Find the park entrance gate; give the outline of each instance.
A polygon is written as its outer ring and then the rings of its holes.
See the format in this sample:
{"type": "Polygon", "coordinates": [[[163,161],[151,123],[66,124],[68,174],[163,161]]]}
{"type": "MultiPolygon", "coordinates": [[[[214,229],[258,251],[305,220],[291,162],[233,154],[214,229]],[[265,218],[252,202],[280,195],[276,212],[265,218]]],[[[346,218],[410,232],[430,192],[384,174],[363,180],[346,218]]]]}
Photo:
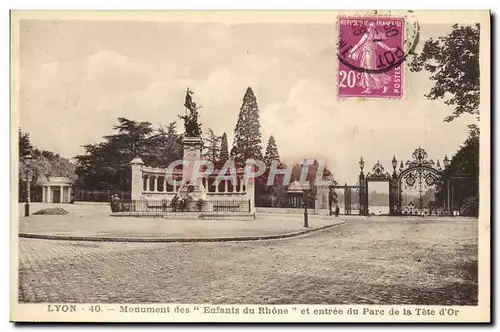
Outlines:
{"type": "Polygon", "coordinates": [[[353,211],[361,211],[359,196],[359,185],[347,185],[347,183],[344,185],[334,185],[330,186],[330,191],[329,196],[332,197],[330,207],[330,211],[334,211],[333,202],[332,203],[335,189],[339,189],[343,190],[344,212],[345,215],[350,215],[354,214],[353,211]],[[354,203],[353,201],[354,198],[354,203]]]}
{"type": "MultiPolygon", "coordinates": [[[[431,216],[452,215],[452,207],[450,191],[450,179],[442,179],[443,170],[439,160],[435,161],[427,159],[427,152],[419,147],[413,152],[411,160],[401,161],[398,169],[398,161],[394,155],[391,161],[393,170],[392,174],[386,171],[381,163],[377,161],[370,172],[365,175],[363,171],[365,163],[362,157],[359,161],[360,171],[357,185],[331,186],[331,190],[338,189],[344,189],[344,198],[345,214],[352,214],[352,195],[355,191],[357,195],[357,206],[360,215],[370,215],[368,198],[370,182],[386,182],[388,186],[389,198],[389,215],[408,215],[431,216]],[[441,189],[442,196],[439,200],[429,199],[428,192],[431,187],[441,189]],[[416,198],[410,201],[403,199],[403,189],[411,190],[416,194],[416,198]]],[[[445,168],[449,166],[449,160],[446,155],[442,162],[445,168]]]]}

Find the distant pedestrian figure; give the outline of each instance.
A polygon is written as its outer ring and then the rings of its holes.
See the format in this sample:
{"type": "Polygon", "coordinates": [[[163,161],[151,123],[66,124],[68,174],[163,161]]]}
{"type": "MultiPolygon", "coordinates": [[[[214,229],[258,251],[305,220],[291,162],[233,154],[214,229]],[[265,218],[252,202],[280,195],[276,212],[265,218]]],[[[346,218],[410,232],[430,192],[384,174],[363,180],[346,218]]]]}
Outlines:
{"type": "Polygon", "coordinates": [[[340,209],[338,205],[336,205],[335,210],[335,217],[338,217],[340,212],[340,209]]]}
{"type": "Polygon", "coordinates": [[[118,195],[116,194],[114,194],[111,200],[111,208],[112,212],[119,212],[120,210],[120,199],[118,195]]]}

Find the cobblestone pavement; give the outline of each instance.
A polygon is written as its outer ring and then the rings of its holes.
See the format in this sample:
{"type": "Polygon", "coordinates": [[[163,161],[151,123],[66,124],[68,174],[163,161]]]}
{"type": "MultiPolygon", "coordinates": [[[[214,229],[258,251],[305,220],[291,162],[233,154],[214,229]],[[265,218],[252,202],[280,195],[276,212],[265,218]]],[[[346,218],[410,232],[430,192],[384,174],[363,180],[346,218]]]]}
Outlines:
{"type": "Polygon", "coordinates": [[[218,243],[102,243],[20,239],[19,302],[63,302],[142,303],[146,302],[282,304],[294,303],[313,304],[360,304],[365,303],[388,304],[477,304],[477,220],[442,220],[436,221],[371,218],[367,221],[352,221],[337,227],[302,237],[269,241],[218,243]]]}

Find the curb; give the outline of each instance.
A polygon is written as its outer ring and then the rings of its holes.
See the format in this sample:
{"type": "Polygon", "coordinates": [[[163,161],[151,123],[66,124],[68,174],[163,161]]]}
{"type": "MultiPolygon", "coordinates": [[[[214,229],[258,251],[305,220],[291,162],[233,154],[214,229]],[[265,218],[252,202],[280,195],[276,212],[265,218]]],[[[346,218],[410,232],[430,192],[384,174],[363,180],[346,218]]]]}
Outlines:
{"type": "Polygon", "coordinates": [[[225,237],[199,238],[157,238],[109,237],[83,236],[48,235],[24,233],[19,233],[19,238],[41,239],[50,240],[73,241],[105,242],[128,242],[151,243],[176,243],[189,242],[193,243],[202,242],[226,242],[251,241],[281,239],[295,237],[339,226],[344,224],[347,222],[342,222],[336,224],[328,225],[317,228],[313,228],[289,233],[271,235],[259,236],[225,237]]]}

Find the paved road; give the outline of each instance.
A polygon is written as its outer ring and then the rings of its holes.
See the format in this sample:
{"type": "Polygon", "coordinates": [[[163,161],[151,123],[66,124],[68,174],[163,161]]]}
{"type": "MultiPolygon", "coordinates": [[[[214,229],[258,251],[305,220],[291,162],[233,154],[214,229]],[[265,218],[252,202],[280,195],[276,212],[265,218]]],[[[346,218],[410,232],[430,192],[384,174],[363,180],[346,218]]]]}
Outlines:
{"type": "Polygon", "coordinates": [[[442,220],[438,221],[382,219],[366,221],[353,221],[329,230],[298,238],[269,241],[225,243],[168,243],[164,244],[128,243],[101,243],[20,239],[19,296],[20,302],[75,302],[130,303],[153,302],[282,304],[292,303],[315,304],[356,304],[368,303],[393,304],[477,304],[477,220],[442,220]]]}

